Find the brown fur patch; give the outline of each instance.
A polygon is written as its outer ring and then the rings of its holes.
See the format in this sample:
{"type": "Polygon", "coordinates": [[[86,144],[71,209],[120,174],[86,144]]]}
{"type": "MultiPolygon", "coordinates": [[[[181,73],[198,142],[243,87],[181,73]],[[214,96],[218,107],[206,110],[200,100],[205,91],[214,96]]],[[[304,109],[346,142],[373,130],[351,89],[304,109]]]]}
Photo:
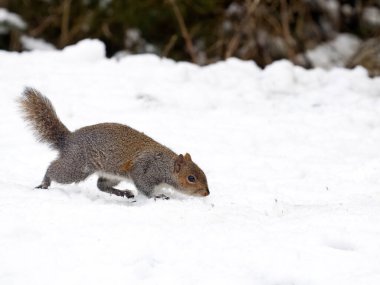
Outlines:
{"type": "Polygon", "coordinates": [[[133,162],[130,160],[128,161],[122,165],[122,166],[121,170],[125,172],[129,172],[133,166],[133,162]]]}

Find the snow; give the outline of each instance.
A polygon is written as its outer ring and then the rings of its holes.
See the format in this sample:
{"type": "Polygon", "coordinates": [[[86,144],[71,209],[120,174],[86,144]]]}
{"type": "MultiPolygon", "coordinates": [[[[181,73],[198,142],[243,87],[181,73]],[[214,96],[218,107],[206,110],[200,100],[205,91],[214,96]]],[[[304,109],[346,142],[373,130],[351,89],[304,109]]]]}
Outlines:
{"type": "Polygon", "coordinates": [[[374,26],[379,26],[380,24],[380,9],[377,8],[372,6],[373,7],[367,7],[363,9],[363,20],[368,23],[369,23],[374,26]]]}
{"type": "Polygon", "coordinates": [[[55,50],[55,49],[54,45],[51,44],[46,42],[45,40],[22,35],[20,38],[20,41],[22,45],[24,50],[32,51],[35,50],[55,50]]]}
{"type": "Polygon", "coordinates": [[[6,9],[2,8],[0,8],[0,34],[7,33],[8,31],[8,27],[6,26],[12,26],[22,30],[23,29],[26,27],[26,24],[19,15],[10,12],[6,9]]]}
{"type": "Polygon", "coordinates": [[[286,61],[276,62],[262,70],[252,62],[233,59],[204,67],[159,58],[153,55],[128,56],[118,60],[105,58],[104,45],[95,40],[87,40],[60,51],[36,51],[20,53],[0,52],[0,129],[2,136],[0,142],[0,284],[319,284],[379,284],[380,280],[380,96],[380,78],[369,78],[363,67],[350,70],[337,68],[326,71],[321,69],[305,70],[286,61]],[[208,176],[211,195],[205,198],[186,197],[168,188],[161,189],[172,199],[155,201],[138,196],[134,204],[123,198],[108,195],[96,189],[96,176],[79,184],[67,185],[53,184],[50,190],[32,190],[40,182],[49,163],[57,155],[45,145],[36,142],[20,117],[15,100],[26,86],[35,87],[50,98],[63,122],[72,130],[88,125],[106,121],[124,123],[142,131],[179,153],[189,152],[208,176]]]}
{"type": "Polygon", "coordinates": [[[351,34],[339,34],[335,39],[326,43],[319,45],[315,48],[306,52],[307,57],[310,60],[314,67],[319,67],[329,69],[338,66],[343,67],[348,61],[357,51],[359,48],[361,41],[359,38],[351,34]]]}

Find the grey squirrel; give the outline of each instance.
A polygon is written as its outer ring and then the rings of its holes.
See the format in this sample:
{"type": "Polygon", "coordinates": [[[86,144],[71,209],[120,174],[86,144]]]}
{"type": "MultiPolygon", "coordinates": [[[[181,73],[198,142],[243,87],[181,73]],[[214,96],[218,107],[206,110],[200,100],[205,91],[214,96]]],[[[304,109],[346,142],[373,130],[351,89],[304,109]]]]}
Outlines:
{"type": "MultiPolygon", "coordinates": [[[[41,184],[35,188],[47,189],[53,181],[64,184],[77,183],[84,180],[89,176],[95,173],[99,176],[97,183],[98,188],[102,191],[124,197],[133,198],[133,193],[129,190],[119,190],[114,188],[119,182],[125,179],[132,179],[138,191],[149,197],[154,197],[154,188],[161,183],[165,183],[188,195],[197,196],[205,196],[209,195],[207,179],[204,173],[193,161],[189,154],[179,155],[142,133],[125,125],[114,123],[103,123],[84,127],[72,132],[68,130],[58,117],[51,102],[37,90],[27,87],[18,101],[25,119],[31,126],[38,140],[49,144],[51,148],[59,151],[59,157],[53,161],[48,168],[41,184]]],[[[163,194],[161,198],[167,198],[163,194]]]]}

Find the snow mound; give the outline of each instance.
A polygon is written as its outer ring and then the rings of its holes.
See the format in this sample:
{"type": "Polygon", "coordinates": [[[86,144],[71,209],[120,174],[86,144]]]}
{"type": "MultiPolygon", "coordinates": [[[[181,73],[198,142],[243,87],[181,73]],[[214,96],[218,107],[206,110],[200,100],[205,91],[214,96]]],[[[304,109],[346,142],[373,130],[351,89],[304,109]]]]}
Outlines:
{"type": "Polygon", "coordinates": [[[7,28],[1,26],[4,25],[11,26],[22,30],[22,29],[26,28],[26,24],[22,19],[21,17],[16,14],[10,12],[6,9],[2,8],[0,8],[0,34],[7,32],[7,28]]]}
{"type": "Polygon", "coordinates": [[[79,42],[75,45],[66,47],[63,49],[62,54],[66,59],[77,61],[86,62],[86,61],[91,62],[103,59],[105,58],[105,44],[99,40],[91,39],[86,39],[79,42]]]}
{"type": "Polygon", "coordinates": [[[360,45],[361,41],[359,38],[351,34],[340,34],[333,40],[329,42],[320,45],[313,49],[306,52],[307,56],[313,65],[315,67],[319,67],[329,69],[335,66],[345,66],[348,61],[357,51],[360,45]]]}
{"type": "Polygon", "coordinates": [[[43,50],[47,51],[51,50],[55,50],[55,48],[52,44],[48,43],[42,39],[38,39],[30,37],[24,35],[20,37],[20,40],[24,50],[43,50]]]}

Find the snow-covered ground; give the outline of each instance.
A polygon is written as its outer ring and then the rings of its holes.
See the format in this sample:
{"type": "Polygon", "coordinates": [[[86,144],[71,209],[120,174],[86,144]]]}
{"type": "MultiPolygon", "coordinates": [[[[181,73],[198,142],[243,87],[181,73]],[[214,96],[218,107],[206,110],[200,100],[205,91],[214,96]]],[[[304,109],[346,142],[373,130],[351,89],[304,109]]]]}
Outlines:
{"type": "Polygon", "coordinates": [[[253,63],[233,59],[205,67],[163,59],[151,55],[129,56],[118,61],[104,58],[104,46],[100,42],[87,40],[61,51],[37,51],[19,54],[0,51],[0,174],[0,284],[265,284],[380,285],[380,78],[369,79],[364,69],[305,70],[286,61],[277,62],[262,70],[253,63]],[[211,195],[205,198],[193,198],[180,195],[169,189],[161,189],[172,199],[154,201],[138,196],[134,204],[123,198],[111,196],[96,189],[96,176],[76,185],[53,184],[50,190],[32,190],[40,183],[46,168],[56,154],[45,145],[35,142],[31,132],[20,118],[15,101],[26,85],[36,88],[50,98],[63,122],[72,130],[86,125],[107,121],[127,124],[144,132],[179,153],[189,152],[207,174],[211,195]]]}

